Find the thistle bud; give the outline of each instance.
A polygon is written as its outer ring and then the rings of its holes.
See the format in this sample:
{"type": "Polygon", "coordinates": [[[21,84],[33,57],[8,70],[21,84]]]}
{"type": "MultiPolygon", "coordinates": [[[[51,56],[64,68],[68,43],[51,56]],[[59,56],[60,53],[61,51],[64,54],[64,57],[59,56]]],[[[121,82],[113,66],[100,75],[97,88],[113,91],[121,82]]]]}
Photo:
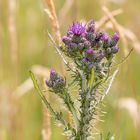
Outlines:
{"type": "Polygon", "coordinates": [[[118,42],[120,38],[119,33],[118,34],[117,32],[113,34],[112,39],[114,41],[118,42]]]}
{"type": "Polygon", "coordinates": [[[88,41],[85,41],[84,44],[84,48],[86,49],[90,47],[91,45],[92,44],[88,41]]]}
{"type": "Polygon", "coordinates": [[[88,48],[90,49],[87,49],[85,53],[87,57],[88,56],[93,56],[94,52],[92,48],[88,48]]]}
{"type": "Polygon", "coordinates": [[[117,45],[115,47],[114,45],[111,49],[111,51],[114,55],[115,54],[118,52],[119,48],[117,45]]]}
{"type": "Polygon", "coordinates": [[[107,42],[109,39],[109,37],[107,33],[105,32],[103,32],[101,38],[102,41],[107,42]]]}
{"type": "Polygon", "coordinates": [[[79,43],[78,46],[79,50],[83,50],[85,48],[84,43],[79,43]]]}
{"type": "Polygon", "coordinates": [[[52,69],[50,72],[50,79],[49,80],[45,80],[45,84],[50,88],[53,90],[55,91],[53,92],[61,92],[65,86],[65,81],[63,77],[59,75],[58,76],[58,72],[57,74],[56,71],[52,69]]]}
{"type": "Polygon", "coordinates": [[[74,50],[77,49],[78,45],[75,43],[70,43],[68,47],[70,50],[74,50]]]}
{"type": "Polygon", "coordinates": [[[89,32],[88,31],[85,35],[85,38],[93,44],[95,41],[95,35],[93,33],[89,32]]]}
{"type": "Polygon", "coordinates": [[[63,41],[65,45],[69,46],[69,45],[72,41],[70,37],[65,36],[62,38],[62,42],[63,41]]]}
{"type": "Polygon", "coordinates": [[[102,52],[100,52],[96,54],[95,57],[96,62],[100,62],[105,56],[106,55],[102,52]]]}
{"type": "Polygon", "coordinates": [[[110,47],[106,49],[106,53],[109,54],[111,54],[112,51],[110,47]]]}
{"type": "Polygon", "coordinates": [[[56,79],[57,78],[57,74],[55,70],[53,69],[51,69],[50,74],[50,79],[56,79]]]}
{"type": "Polygon", "coordinates": [[[55,80],[52,88],[57,90],[61,90],[65,85],[65,82],[63,78],[61,77],[60,77],[56,80],[55,80]]]}
{"type": "Polygon", "coordinates": [[[87,29],[85,30],[88,32],[92,32],[92,34],[95,30],[95,24],[93,20],[90,20],[87,25],[87,29]]]}

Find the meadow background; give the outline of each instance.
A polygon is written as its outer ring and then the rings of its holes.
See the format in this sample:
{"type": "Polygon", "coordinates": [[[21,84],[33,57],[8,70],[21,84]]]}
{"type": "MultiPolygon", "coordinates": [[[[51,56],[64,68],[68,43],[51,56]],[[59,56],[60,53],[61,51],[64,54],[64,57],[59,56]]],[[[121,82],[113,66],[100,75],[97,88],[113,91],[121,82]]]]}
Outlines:
{"type": "MultiPolygon", "coordinates": [[[[43,106],[35,91],[29,78],[29,70],[32,69],[40,77],[40,81],[44,81],[42,77],[47,74],[47,69],[54,68],[62,73],[62,63],[60,58],[50,43],[47,33],[47,29],[53,36],[52,24],[44,10],[46,6],[46,1],[40,0],[0,0],[0,140],[66,140],[65,136],[61,135],[62,129],[57,127],[52,119],[49,128],[48,125],[49,119],[46,115],[45,122],[44,119],[43,106]],[[51,139],[43,138],[42,133],[42,129],[43,127],[50,130],[46,130],[46,136],[48,131],[51,131],[51,139]]],[[[131,39],[127,39],[123,38],[120,44],[120,53],[116,60],[118,63],[131,48],[135,48],[129,57],[123,64],[119,66],[119,71],[112,88],[105,101],[106,106],[102,109],[108,113],[102,118],[104,122],[99,122],[98,125],[99,130],[105,135],[109,132],[113,133],[116,139],[117,140],[140,140],[140,61],[140,47],[139,43],[140,37],[140,0],[54,0],[56,11],[60,25],[61,34],[64,35],[69,25],[74,21],[80,20],[87,21],[91,19],[99,21],[106,13],[101,6],[106,6],[111,11],[122,8],[123,12],[115,17],[116,21],[125,28],[126,28],[133,32],[126,33],[131,39]]],[[[58,107],[59,101],[50,94],[50,102],[54,103],[54,107],[58,107]]],[[[102,29],[107,29],[111,34],[114,29],[112,22],[102,29]]],[[[118,29],[115,21],[116,30],[118,29]]]]}

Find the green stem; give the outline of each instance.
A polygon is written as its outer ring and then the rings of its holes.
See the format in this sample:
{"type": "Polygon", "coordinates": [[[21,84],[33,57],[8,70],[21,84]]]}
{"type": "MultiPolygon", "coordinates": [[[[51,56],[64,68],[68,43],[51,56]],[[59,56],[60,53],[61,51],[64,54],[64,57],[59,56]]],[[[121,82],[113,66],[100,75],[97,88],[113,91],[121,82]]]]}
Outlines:
{"type": "Polygon", "coordinates": [[[88,134],[88,133],[87,129],[89,125],[88,121],[89,122],[87,117],[89,116],[89,112],[90,100],[90,96],[91,90],[94,80],[94,72],[91,74],[93,74],[91,80],[90,78],[90,83],[86,78],[86,77],[82,71],[79,71],[79,72],[81,79],[81,95],[80,93],[81,99],[81,108],[80,106],[81,110],[80,125],[79,129],[78,130],[77,136],[75,140],[87,140],[88,134]]]}

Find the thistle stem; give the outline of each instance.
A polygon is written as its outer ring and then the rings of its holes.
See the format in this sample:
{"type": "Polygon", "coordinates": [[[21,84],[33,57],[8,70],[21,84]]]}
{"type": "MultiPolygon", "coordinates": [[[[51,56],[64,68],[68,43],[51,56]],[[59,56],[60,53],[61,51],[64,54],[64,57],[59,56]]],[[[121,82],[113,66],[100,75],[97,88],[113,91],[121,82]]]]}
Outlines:
{"type": "Polygon", "coordinates": [[[80,73],[82,83],[81,84],[81,94],[80,92],[81,100],[81,108],[80,106],[81,110],[80,125],[80,126],[78,130],[77,136],[75,140],[87,140],[89,132],[88,130],[89,126],[90,119],[91,115],[90,112],[89,108],[90,110],[91,98],[91,92],[90,88],[93,88],[88,86],[90,86],[94,83],[93,82],[94,77],[93,79],[94,76],[92,76],[92,80],[90,81],[92,81],[90,85],[86,83],[88,83],[88,81],[85,76],[83,72],[81,71],[79,71],[79,75],[80,73]]]}

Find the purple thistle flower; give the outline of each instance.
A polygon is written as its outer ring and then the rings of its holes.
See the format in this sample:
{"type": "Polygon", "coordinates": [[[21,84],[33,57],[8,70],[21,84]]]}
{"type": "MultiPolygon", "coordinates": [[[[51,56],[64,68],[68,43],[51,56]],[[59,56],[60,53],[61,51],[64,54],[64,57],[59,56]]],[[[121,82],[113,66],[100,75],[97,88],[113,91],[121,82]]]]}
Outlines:
{"type": "Polygon", "coordinates": [[[64,36],[63,35],[62,40],[64,43],[64,44],[69,46],[69,45],[72,41],[70,37],[64,36]]]}
{"type": "Polygon", "coordinates": [[[112,39],[113,41],[118,42],[119,38],[120,40],[119,32],[118,34],[117,32],[113,34],[112,39]]]}
{"type": "Polygon", "coordinates": [[[87,49],[85,53],[86,53],[87,56],[91,56],[95,53],[94,52],[92,48],[88,48],[90,49],[87,49]]]}
{"type": "Polygon", "coordinates": [[[109,37],[107,33],[105,32],[103,32],[101,38],[101,40],[107,42],[109,39],[109,37]]]}
{"type": "Polygon", "coordinates": [[[51,69],[50,74],[50,79],[55,79],[57,76],[57,74],[55,70],[53,69],[51,69]]]}
{"type": "Polygon", "coordinates": [[[73,23],[71,27],[70,27],[68,32],[72,32],[74,35],[79,36],[83,35],[85,32],[85,26],[84,26],[80,23],[76,22],[78,23],[73,23]]]}

